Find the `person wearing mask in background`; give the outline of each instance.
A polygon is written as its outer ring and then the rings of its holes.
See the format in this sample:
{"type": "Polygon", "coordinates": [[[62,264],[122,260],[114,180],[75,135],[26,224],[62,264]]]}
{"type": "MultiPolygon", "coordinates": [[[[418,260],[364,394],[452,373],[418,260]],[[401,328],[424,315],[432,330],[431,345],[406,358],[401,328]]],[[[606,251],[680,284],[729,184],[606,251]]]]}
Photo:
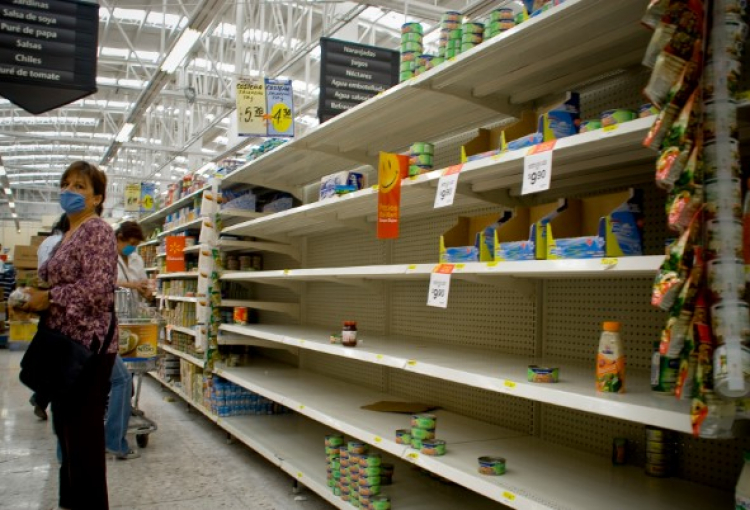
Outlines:
{"type": "Polygon", "coordinates": [[[60,203],[70,223],[70,228],[38,273],[41,279],[49,284],[50,290],[28,289],[29,301],[21,308],[26,311],[44,312],[39,320],[45,327],[58,331],[97,353],[81,374],[70,394],[52,400],[53,425],[61,446],[62,456],[59,486],[59,507],[73,510],[86,509],[108,510],[108,502],[105,451],[104,417],[110,377],[118,346],[118,334],[114,309],[114,294],[117,278],[117,242],[112,228],[100,217],[106,196],[107,179],[105,174],[93,165],[83,161],[76,161],[65,170],[60,180],[60,203]],[[106,352],[98,352],[107,339],[110,327],[114,325],[112,338],[106,352]]]}
{"type": "MultiPolygon", "coordinates": [[[[132,376],[125,366],[121,357],[117,354],[113,368],[111,380],[112,385],[105,426],[106,451],[123,460],[138,458],[140,454],[129,446],[126,436],[131,413],[132,387],[132,376]]],[[[136,246],[146,238],[137,222],[128,221],[121,224],[116,233],[118,257],[118,268],[117,287],[130,289],[132,294],[147,297],[150,287],[145,270],[143,260],[136,252],[136,246]]],[[[135,302],[140,299],[134,297],[135,302]]]]}
{"type": "MultiPolygon", "coordinates": [[[[57,245],[62,239],[64,234],[69,230],[69,224],[66,213],[61,216],[52,228],[52,233],[42,242],[37,251],[38,263],[38,270],[49,257],[57,245]]],[[[32,395],[29,401],[34,408],[34,414],[42,420],[47,420],[48,416],[46,410],[49,403],[49,397],[36,393],[32,395]]]]}

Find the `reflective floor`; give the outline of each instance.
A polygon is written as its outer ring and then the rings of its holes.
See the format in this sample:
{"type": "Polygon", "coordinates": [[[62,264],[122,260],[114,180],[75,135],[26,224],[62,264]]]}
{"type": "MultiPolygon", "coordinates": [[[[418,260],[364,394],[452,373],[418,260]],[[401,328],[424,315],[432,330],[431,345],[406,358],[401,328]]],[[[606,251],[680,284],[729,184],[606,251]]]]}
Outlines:
{"type": "MultiPolygon", "coordinates": [[[[159,430],[151,435],[147,448],[141,450],[141,458],[125,461],[108,458],[107,464],[110,507],[119,509],[156,510],[242,509],[273,510],[322,510],[333,508],[310,491],[302,491],[303,501],[297,501],[291,490],[291,478],[241,443],[227,444],[224,432],[195,411],[190,412],[184,402],[149,377],[144,377],[140,407],[158,424],[159,430]]],[[[40,421],[33,413],[28,401],[30,393],[18,380],[18,368],[22,353],[0,349],[0,509],[57,509],[57,461],[55,455],[56,444],[50,421],[40,421]]]]}

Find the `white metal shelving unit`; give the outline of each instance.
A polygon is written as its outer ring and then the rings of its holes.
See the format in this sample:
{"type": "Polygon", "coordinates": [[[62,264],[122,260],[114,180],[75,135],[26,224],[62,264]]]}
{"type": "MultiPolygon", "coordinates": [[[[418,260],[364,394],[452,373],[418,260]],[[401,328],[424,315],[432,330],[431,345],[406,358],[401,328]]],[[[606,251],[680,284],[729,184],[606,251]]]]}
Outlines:
{"type": "Polygon", "coordinates": [[[166,326],[173,332],[181,333],[187,335],[191,336],[195,336],[196,332],[191,328],[184,327],[180,326],[168,325],[170,326],[166,326]]]}
{"type": "Polygon", "coordinates": [[[199,275],[197,271],[191,271],[189,272],[184,272],[162,273],[157,275],[157,279],[187,279],[198,278],[199,275]]]}
{"type": "Polygon", "coordinates": [[[187,222],[164,231],[158,234],[158,237],[161,238],[172,235],[177,233],[184,232],[190,230],[195,230],[200,228],[203,220],[203,218],[197,218],[187,222]]]}
{"type": "Polygon", "coordinates": [[[607,498],[613,508],[638,508],[660,510],[667,501],[679,508],[703,510],[718,502],[728,504],[728,495],[719,491],[697,487],[686,482],[670,479],[656,480],[645,478],[638,468],[612,466],[609,460],[551,444],[518,432],[443,411],[436,411],[438,437],[447,441],[449,453],[442,457],[428,457],[395,442],[395,430],[408,427],[409,416],[395,413],[376,413],[359,408],[381,400],[400,400],[392,396],[352,385],[342,388],[339,381],[278,364],[260,362],[248,367],[218,368],[216,374],[252,391],[285,405],[303,415],[348,434],[496,501],[518,509],[534,509],[597,510],[601,508],[602,498],[607,498]],[[507,475],[489,478],[477,473],[477,457],[504,454],[511,451],[513,459],[519,459],[519,465],[514,467],[509,459],[507,475]]]}
{"type": "Polygon", "coordinates": [[[202,194],[208,187],[204,187],[177,200],[171,204],[151,214],[139,219],[139,223],[143,225],[151,225],[164,220],[166,216],[177,210],[190,204],[194,199],[202,194]]]}
{"type": "Polygon", "coordinates": [[[168,301],[182,302],[195,303],[199,303],[199,298],[195,297],[187,297],[168,295],[156,295],[156,299],[164,299],[168,301]]]}
{"type": "Polygon", "coordinates": [[[173,347],[165,344],[161,344],[160,347],[164,351],[179,357],[193,364],[198,366],[203,367],[204,363],[204,360],[191,355],[187,353],[173,347]]]}

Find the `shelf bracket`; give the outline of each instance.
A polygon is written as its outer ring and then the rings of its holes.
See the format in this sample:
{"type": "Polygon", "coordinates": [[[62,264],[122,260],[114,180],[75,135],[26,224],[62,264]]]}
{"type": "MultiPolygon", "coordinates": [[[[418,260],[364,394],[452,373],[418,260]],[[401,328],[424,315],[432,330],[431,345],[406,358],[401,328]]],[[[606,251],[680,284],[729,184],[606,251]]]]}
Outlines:
{"type": "Polygon", "coordinates": [[[451,88],[431,88],[418,86],[418,88],[439,94],[447,95],[461,99],[468,102],[502,114],[508,117],[520,118],[523,105],[512,104],[509,96],[497,96],[497,95],[482,97],[475,96],[471,90],[451,88]]]}
{"type": "Polygon", "coordinates": [[[284,350],[296,355],[299,353],[299,348],[293,346],[266,340],[244,336],[234,335],[220,335],[218,341],[219,345],[230,346],[248,346],[257,347],[280,350],[284,350]]]}
{"type": "Polygon", "coordinates": [[[335,156],[365,165],[377,167],[378,156],[370,155],[367,151],[355,150],[342,151],[341,149],[333,147],[321,145],[316,146],[311,146],[307,148],[309,150],[335,156]]]}
{"type": "Polygon", "coordinates": [[[510,189],[505,188],[488,191],[473,192],[484,201],[503,206],[510,207],[530,207],[553,200],[548,197],[542,198],[542,195],[538,194],[521,196],[514,196],[510,194],[510,189]]]}
{"type": "Polygon", "coordinates": [[[500,277],[496,276],[480,275],[460,275],[460,273],[454,273],[455,278],[477,284],[488,285],[504,290],[510,290],[515,291],[530,299],[534,298],[536,291],[536,286],[534,282],[530,280],[517,278],[509,276],[504,276],[500,277]]]}
{"type": "Polygon", "coordinates": [[[383,295],[385,291],[385,287],[384,283],[385,282],[362,278],[343,278],[334,276],[329,278],[324,278],[316,281],[331,283],[364,289],[379,295],[383,295]]]}
{"type": "Polygon", "coordinates": [[[375,233],[375,223],[368,222],[366,218],[362,218],[340,219],[337,216],[336,222],[346,226],[352,229],[362,231],[368,233],[375,233]]]}

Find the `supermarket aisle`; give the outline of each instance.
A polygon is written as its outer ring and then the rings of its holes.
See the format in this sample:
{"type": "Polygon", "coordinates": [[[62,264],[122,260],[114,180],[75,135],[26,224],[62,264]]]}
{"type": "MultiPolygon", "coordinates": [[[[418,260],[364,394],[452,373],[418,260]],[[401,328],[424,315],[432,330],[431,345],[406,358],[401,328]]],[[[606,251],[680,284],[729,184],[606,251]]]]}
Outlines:
{"type": "MultiPolygon", "coordinates": [[[[240,443],[226,445],[225,433],[196,412],[188,412],[186,404],[176,396],[172,404],[163,400],[174,395],[146,376],[140,406],[159,424],[159,430],[153,434],[140,459],[128,461],[108,460],[110,506],[115,509],[156,510],[248,509],[255,510],[324,510],[332,507],[309,491],[303,491],[308,501],[295,501],[291,491],[291,482],[288,476],[240,443]]],[[[0,508],[10,510],[57,509],[57,462],[55,458],[55,442],[50,423],[37,420],[28,403],[29,391],[18,382],[18,369],[21,353],[1,349],[0,354],[0,508]]]]}

